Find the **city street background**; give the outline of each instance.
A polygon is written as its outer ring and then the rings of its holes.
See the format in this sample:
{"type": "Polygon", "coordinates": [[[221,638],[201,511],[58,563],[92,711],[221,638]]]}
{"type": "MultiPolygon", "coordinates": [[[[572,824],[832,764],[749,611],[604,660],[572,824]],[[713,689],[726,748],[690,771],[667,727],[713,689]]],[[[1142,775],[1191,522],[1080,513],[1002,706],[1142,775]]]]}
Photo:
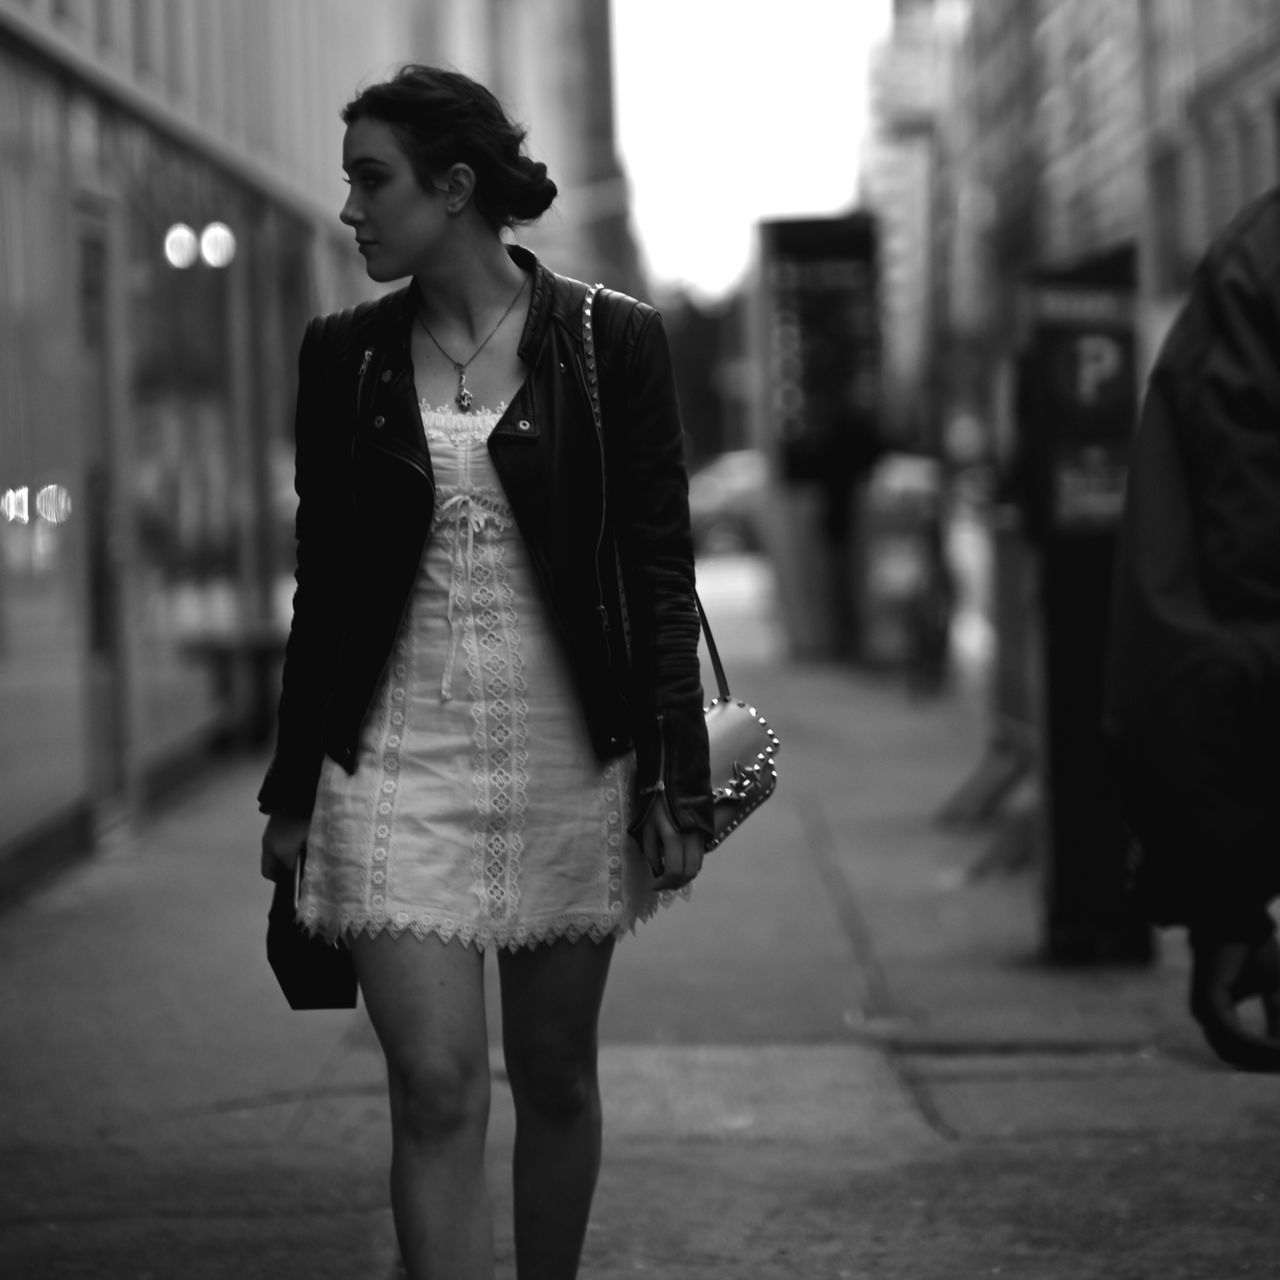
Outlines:
{"type": "MultiPolygon", "coordinates": [[[[934,816],[982,752],[985,668],[962,660],[944,697],[920,700],[897,683],[826,666],[779,663],[771,577],[756,559],[728,556],[704,563],[699,577],[733,683],[757,702],[782,736],[779,792],[711,858],[692,895],[619,945],[601,1029],[607,1153],[582,1272],[592,1277],[939,1280],[998,1275],[1050,1280],[1198,1280],[1274,1274],[1280,1149],[1274,1080],[1228,1072],[1211,1059],[1184,1015],[1185,952],[1172,936],[1157,968],[1062,970],[1038,960],[1036,878],[1027,868],[982,874],[993,830],[942,831],[934,816]]],[[[269,890],[256,871],[261,820],[253,801],[264,759],[230,759],[96,857],[2,917],[0,945],[0,1274],[18,1280],[277,1280],[278,1276],[390,1279],[395,1255],[385,1187],[389,1137],[380,1054],[363,1013],[290,1013],[266,965],[263,944],[269,890]]],[[[512,1277],[507,1170],[513,1125],[495,1042],[491,1182],[497,1208],[500,1276],[512,1277]]]]}
{"type": "MultiPolygon", "coordinates": [[[[1185,937],[1151,933],[1134,890],[1132,841],[1115,807],[1101,717],[1112,567],[1143,380],[1208,244],[1280,175],[1280,12],[1251,0],[798,0],[789,6],[693,0],[0,0],[0,1181],[0,1280],[389,1278],[393,1265],[382,1061],[363,1014],[290,1014],[267,969],[256,790],[270,750],[295,561],[295,370],[307,322],[377,295],[342,222],[342,104],[408,60],[454,65],[496,92],[559,187],[549,215],[516,236],[551,270],[633,294],[661,309],[683,416],[700,583],[736,692],[758,704],[782,737],[778,794],[710,858],[694,894],[621,945],[602,1023],[608,1150],[583,1276],[1188,1280],[1278,1273],[1276,1078],[1231,1072],[1211,1056],[1188,1012],[1185,937]]],[[[510,1108],[499,1088],[491,1127],[501,1275],[510,1280],[510,1108]]]]}

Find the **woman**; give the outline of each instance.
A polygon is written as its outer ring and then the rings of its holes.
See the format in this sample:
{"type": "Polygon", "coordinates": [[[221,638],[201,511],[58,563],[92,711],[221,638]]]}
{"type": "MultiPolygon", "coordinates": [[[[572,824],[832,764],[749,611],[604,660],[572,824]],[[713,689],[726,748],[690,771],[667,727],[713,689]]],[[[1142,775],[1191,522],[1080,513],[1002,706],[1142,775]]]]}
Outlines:
{"type": "Polygon", "coordinates": [[[517,1114],[514,1182],[517,1268],[521,1278],[575,1276],[601,1153],[596,1023],[615,939],[696,877],[712,822],[682,436],[666,341],[656,312],[621,295],[601,295],[593,309],[605,436],[593,420],[582,329],[585,286],[553,274],[500,233],[545,212],[557,190],[491,93],[461,74],[414,65],[361,93],[345,110],[344,166],[352,190],[342,212],[374,281],[412,280],[379,301],[312,322],[302,343],[297,414],[298,569],[275,756],[261,791],[264,876],[288,875],[306,847],[299,915],[310,930],[349,942],[369,1015],[387,1058],[393,1135],[392,1202],[402,1254],[410,1277],[491,1277],[492,1235],[483,1159],[490,1091],[482,956],[498,951],[505,1059],[517,1114]]]}

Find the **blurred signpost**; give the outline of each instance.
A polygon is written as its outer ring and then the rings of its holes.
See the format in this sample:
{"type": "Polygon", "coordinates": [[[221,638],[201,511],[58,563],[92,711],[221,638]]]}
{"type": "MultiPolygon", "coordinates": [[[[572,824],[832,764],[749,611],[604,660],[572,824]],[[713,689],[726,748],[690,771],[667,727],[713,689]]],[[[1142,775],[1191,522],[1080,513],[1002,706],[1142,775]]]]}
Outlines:
{"type": "Polygon", "coordinates": [[[1039,571],[1041,664],[1040,763],[1043,786],[1043,898],[1045,950],[1049,959],[1065,962],[1149,961],[1154,941],[1134,898],[1129,865],[1129,839],[1110,793],[1106,771],[1101,709],[1112,571],[1124,494],[1127,448],[1137,415],[1135,305],[1130,255],[1121,255],[1075,272],[1039,273],[1029,285],[1030,340],[1019,398],[1026,485],[1027,528],[1036,549],[1039,571]]]}
{"type": "Polygon", "coordinates": [[[766,537],[775,560],[789,648],[794,657],[818,659],[857,658],[861,642],[858,496],[861,482],[879,450],[880,366],[875,274],[875,225],[869,214],[857,213],[841,217],[770,221],[761,224],[752,346],[763,383],[757,401],[756,440],[770,461],[775,497],[766,537]]]}

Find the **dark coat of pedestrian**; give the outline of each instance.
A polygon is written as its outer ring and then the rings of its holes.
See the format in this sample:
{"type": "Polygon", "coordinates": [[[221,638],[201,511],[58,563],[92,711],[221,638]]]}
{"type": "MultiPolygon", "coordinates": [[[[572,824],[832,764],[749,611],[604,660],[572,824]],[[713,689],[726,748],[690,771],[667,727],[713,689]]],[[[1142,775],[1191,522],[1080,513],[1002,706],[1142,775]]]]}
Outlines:
{"type": "Polygon", "coordinates": [[[1132,453],[1116,580],[1106,704],[1118,798],[1141,847],[1139,885],[1153,923],[1186,926],[1194,954],[1191,1006],[1214,1050],[1237,1066],[1280,1070],[1280,962],[1269,905],[1280,893],[1280,190],[1274,190],[1242,211],[1213,243],[1197,267],[1189,295],[1164,342],[1151,373],[1132,453]],[[1266,1036],[1240,1019],[1238,1005],[1261,994],[1267,1022],[1266,1036]]]}

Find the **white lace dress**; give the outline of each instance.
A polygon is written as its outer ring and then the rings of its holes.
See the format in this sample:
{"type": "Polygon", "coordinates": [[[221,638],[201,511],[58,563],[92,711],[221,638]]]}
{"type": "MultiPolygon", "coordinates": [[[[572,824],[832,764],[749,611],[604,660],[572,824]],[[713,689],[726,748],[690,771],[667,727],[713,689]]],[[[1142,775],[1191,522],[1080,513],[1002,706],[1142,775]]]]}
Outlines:
{"type": "Polygon", "coordinates": [[[387,931],[513,949],[559,938],[620,936],[675,895],[654,893],[645,859],[627,835],[634,764],[630,757],[602,765],[597,759],[515,522],[485,445],[502,411],[456,412],[422,407],[436,482],[435,514],[413,597],[364,727],[354,776],[326,756],[310,828],[299,915],[309,929],[328,937],[387,931]]]}

